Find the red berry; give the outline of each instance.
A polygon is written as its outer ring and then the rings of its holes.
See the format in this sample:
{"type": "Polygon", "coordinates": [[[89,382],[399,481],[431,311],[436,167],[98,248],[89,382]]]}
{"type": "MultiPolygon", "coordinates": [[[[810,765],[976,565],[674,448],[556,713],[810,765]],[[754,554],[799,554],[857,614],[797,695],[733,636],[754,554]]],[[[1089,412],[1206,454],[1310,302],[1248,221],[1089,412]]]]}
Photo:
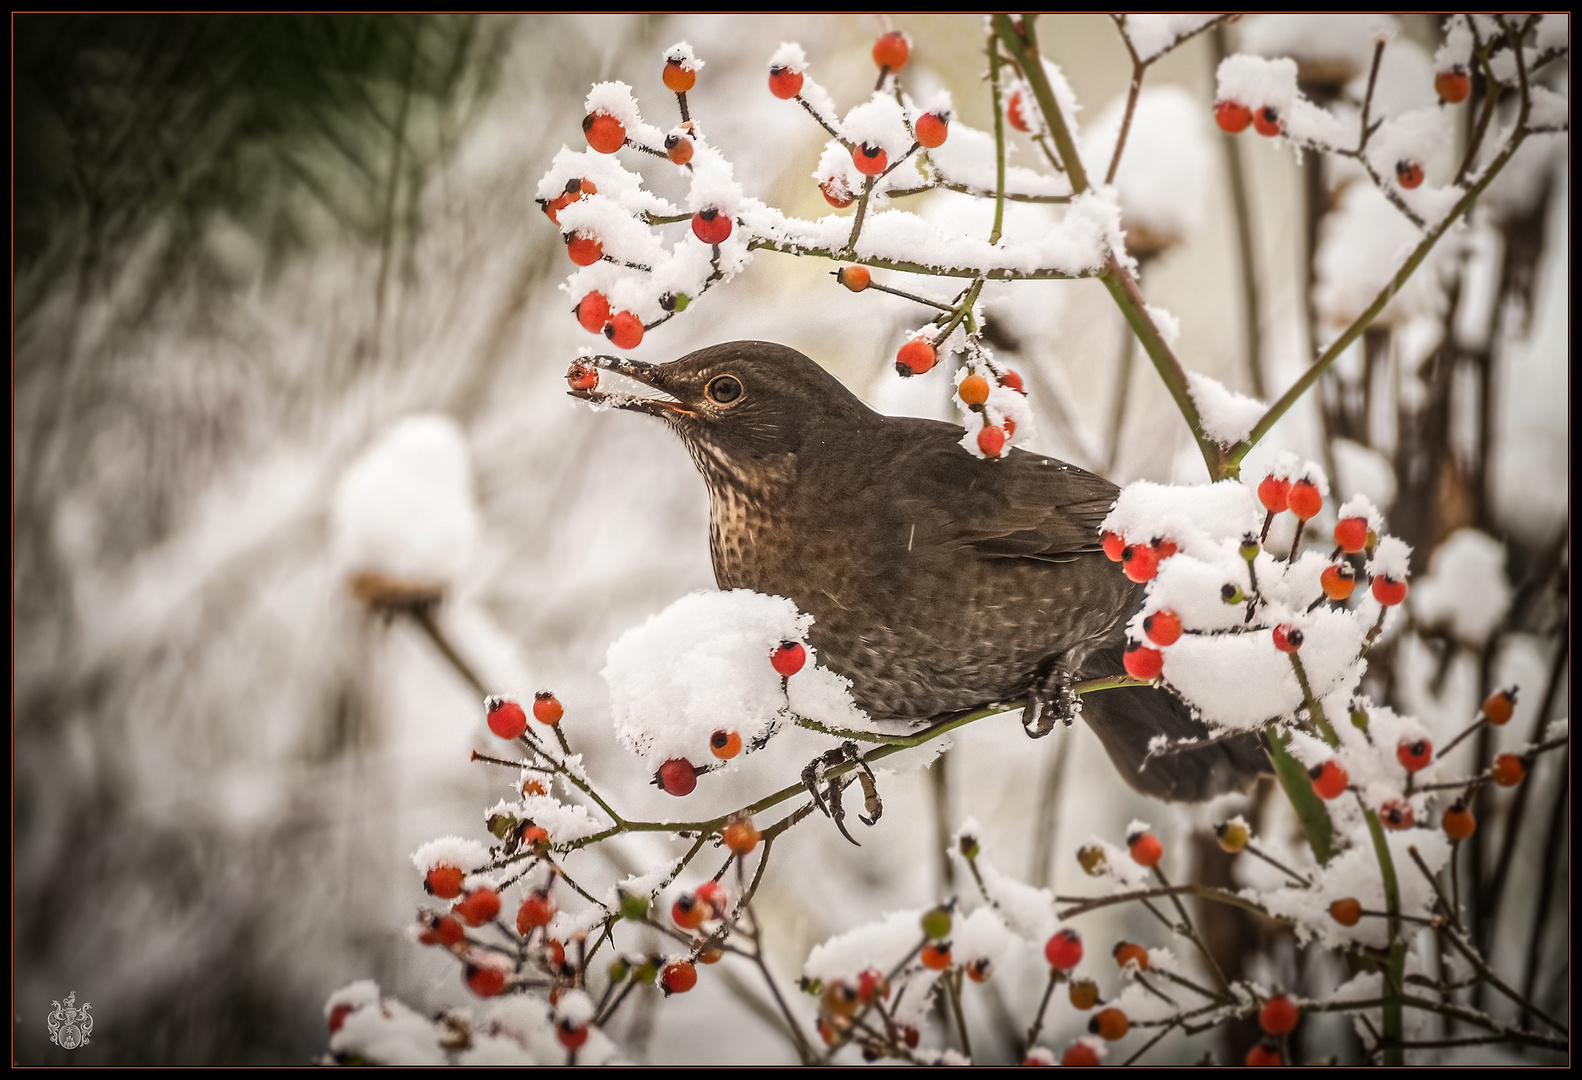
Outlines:
{"type": "Polygon", "coordinates": [[[824,1013],[832,1017],[849,1018],[855,1015],[860,1007],[859,992],[844,981],[837,980],[827,986],[821,998],[821,1005],[824,1013]]]}
{"type": "Polygon", "coordinates": [[[1363,551],[1367,544],[1369,528],[1367,517],[1347,517],[1337,522],[1334,531],[1335,543],[1345,552],[1354,554],[1363,551]]]}
{"type": "Polygon", "coordinates": [[[899,31],[890,31],[879,38],[873,46],[872,55],[876,65],[891,72],[899,71],[908,61],[910,50],[910,43],[907,37],[899,31]]]}
{"type": "MultiPolygon", "coordinates": [[[[521,834],[522,846],[530,848],[546,842],[548,838],[547,830],[537,825],[529,825],[521,834]]],[[[540,783],[538,794],[545,794],[543,787],[540,783]]]]}
{"type": "Polygon", "coordinates": [[[541,691],[536,693],[533,708],[534,718],[540,723],[551,726],[558,725],[565,713],[562,705],[551,691],[541,691]]]}
{"type": "Polygon", "coordinates": [[[685,993],[693,988],[697,982],[697,973],[694,964],[686,960],[678,960],[667,965],[663,970],[660,977],[660,984],[666,995],[685,993]]]}
{"type": "Polygon", "coordinates": [[[1130,964],[1135,964],[1138,970],[1144,972],[1148,970],[1148,955],[1146,949],[1135,943],[1120,941],[1111,952],[1118,966],[1124,969],[1130,964]]]}
{"type": "Polygon", "coordinates": [[[1074,929],[1067,928],[1056,932],[1047,940],[1044,951],[1046,959],[1052,968],[1062,971],[1070,971],[1079,965],[1083,957],[1083,945],[1080,934],[1074,929]]]}
{"type": "Polygon", "coordinates": [[[672,918],[678,927],[688,930],[694,930],[701,926],[711,915],[709,905],[692,893],[684,893],[674,901],[671,912],[672,918]]]}
{"type": "Polygon", "coordinates": [[[1348,564],[1341,563],[1328,566],[1321,574],[1320,583],[1325,596],[1332,601],[1344,601],[1352,595],[1356,582],[1355,575],[1348,564]]]}
{"type": "Polygon", "coordinates": [[[687,759],[669,759],[661,765],[657,774],[659,785],[666,793],[679,797],[690,794],[697,786],[697,770],[687,759]]]}
{"type": "Polygon", "coordinates": [[[576,1050],[586,1043],[589,1037],[589,1028],[585,1025],[577,1025],[568,1020],[563,1019],[556,1026],[556,1035],[561,1044],[569,1050],[576,1050]]]}
{"type": "Polygon", "coordinates": [[[1335,799],[1345,792],[1349,785],[1349,773],[1337,760],[1332,759],[1312,769],[1309,774],[1314,791],[1321,798],[1327,800],[1335,799]]]}
{"type": "Polygon", "coordinates": [[[1291,484],[1289,480],[1270,475],[1265,477],[1259,485],[1258,494],[1260,501],[1270,513],[1280,513],[1288,509],[1291,484]]]}
{"type": "Polygon", "coordinates": [[[733,225],[732,219],[715,208],[707,208],[695,214],[692,219],[692,231],[697,238],[707,244],[713,245],[722,243],[730,236],[733,225]]]}
{"type": "Polygon", "coordinates": [[[906,343],[897,351],[896,370],[903,377],[925,374],[937,364],[937,354],[931,342],[926,337],[916,337],[906,343]]]}
{"type": "Polygon", "coordinates": [[[691,90],[694,86],[696,81],[696,72],[686,67],[679,60],[668,60],[661,76],[665,86],[674,93],[684,93],[691,90]]]}
{"type": "Polygon", "coordinates": [[[1129,1018],[1120,1008],[1109,1007],[1094,1015],[1089,1022],[1089,1032],[1100,1036],[1107,1041],[1116,1041],[1122,1038],[1128,1033],[1130,1026],[1129,1018]]]}
{"type": "Polygon", "coordinates": [[[1079,1040],[1069,1046],[1064,1052],[1060,1060],[1061,1067],[1096,1067],[1100,1066],[1100,1059],[1097,1051],[1089,1042],[1079,1040]]]}
{"type": "Polygon", "coordinates": [[[566,376],[568,385],[575,391],[589,391],[595,389],[599,382],[598,369],[589,363],[580,360],[573,362],[566,376]]]}
{"type": "Polygon", "coordinates": [[[520,906],[516,918],[516,926],[518,933],[525,937],[535,928],[545,926],[552,920],[556,909],[547,890],[536,890],[529,893],[520,906]]]}
{"type": "Polygon", "coordinates": [[[1491,768],[1491,776],[1495,783],[1501,786],[1512,787],[1522,782],[1526,775],[1527,769],[1523,758],[1517,754],[1504,753],[1496,757],[1491,768]]]}
{"type": "Polygon", "coordinates": [[[983,375],[973,374],[965,377],[957,387],[957,395],[963,403],[969,407],[983,405],[988,399],[991,389],[989,382],[983,375]]]}
{"type": "Polygon", "coordinates": [[[1180,617],[1171,609],[1160,609],[1145,618],[1143,626],[1146,636],[1155,644],[1161,646],[1169,646],[1179,639],[1182,633],[1182,625],[1180,617]]]}
{"type": "Polygon", "coordinates": [[[1475,833],[1477,825],[1475,817],[1462,801],[1458,800],[1444,812],[1441,822],[1443,830],[1452,841],[1466,840],[1475,833]]]}
{"type": "Polygon", "coordinates": [[[1255,112],[1253,120],[1255,128],[1258,133],[1267,137],[1280,135],[1284,127],[1278,110],[1271,106],[1264,106],[1255,112]]]}
{"type": "Polygon", "coordinates": [[[1411,804],[1403,800],[1398,799],[1388,801],[1380,807],[1378,815],[1384,827],[1393,830],[1404,830],[1412,827],[1415,820],[1415,814],[1411,804]]]}
{"type": "Polygon", "coordinates": [[[1161,563],[1167,559],[1174,556],[1180,549],[1174,540],[1167,538],[1157,539],[1150,545],[1153,549],[1157,561],[1161,563]]]}
{"type": "Polygon", "coordinates": [[[914,126],[917,141],[924,147],[930,149],[936,148],[944,143],[948,136],[948,116],[931,112],[919,117],[914,126]]]}
{"type": "Polygon", "coordinates": [[[722,830],[722,839],[726,847],[739,857],[748,854],[755,849],[762,837],[750,817],[730,821],[722,830]]]}
{"type": "Polygon", "coordinates": [[[1156,575],[1159,561],[1156,551],[1150,545],[1134,544],[1125,548],[1122,553],[1122,567],[1127,579],[1137,583],[1143,583],[1149,581],[1156,575]]]}
{"type": "Polygon", "coordinates": [[[1128,837],[1128,845],[1132,859],[1144,868],[1150,868],[1158,864],[1163,854],[1162,844],[1156,836],[1149,831],[1128,837]]]}
{"type": "Polygon", "coordinates": [[[1415,773],[1426,767],[1432,761],[1432,745],[1429,740],[1420,739],[1413,741],[1402,740],[1398,745],[1396,755],[1399,761],[1408,772],[1415,773]]]}
{"type": "Polygon", "coordinates": [[[458,944],[466,937],[463,926],[455,917],[426,911],[420,917],[423,928],[419,933],[418,938],[421,943],[427,945],[440,945],[448,947],[458,944]]]}
{"type": "Polygon", "coordinates": [[[1245,1065],[1251,1067],[1278,1067],[1284,1064],[1281,1048],[1277,1040],[1265,1039],[1248,1050],[1245,1060],[1245,1065]]]}
{"type": "Polygon", "coordinates": [[[1471,92],[1471,79],[1464,69],[1457,65],[1450,70],[1436,73],[1434,80],[1434,88],[1440,99],[1447,104],[1459,104],[1467,100],[1471,92]]]}
{"type": "Polygon", "coordinates": [[[984,983],[992,976],[992,962],[986,958],[978,958],[969,962],[965,967],[966,974],[973,982],[984,983]]]}
{"type": "Polygon", "coordinates": [[[563,193],[554,199],[542,204],[544,212],[555,225],[559,226],[558,213],[567,206],[578,200],[577,194],[572,193],[563,193]]]}
{"type": "Polygon", "coordinates": [[[1006,109],[1007,118],[1014,129],[1027,133],[1031,129],[1023,112],[1023,102],[1021,93],[1018,91],[1012,95],[1007,104],[1006,109]]]}
{"type": "Polygon", "coordinates": [[[948,944],[931,942],[924,946],[920,954],[919,958],[923,966],[931,970],[939,971],[950,967],[952,959],[951,950],[948,944]]]}
{"type": "Polygon", "coordinates": [[[501,903],[498,893],[492,888],[483,886],[466,893],[453,907],[453,912],[469,926],[476,928],[486,924],[498,916],[501,908],[501,903]]]}
{"type": "MultiPolygon", "coordinates": [[[[591,333],[601,333],[609,320],[611,311],[607,298],[600,292],[594,291],[584,296],[579,302],[575,310],[577,320],[582,327],[591,333]]],[[[587,389],[592,387],[577,387],[581,389],[587,389]]]]}
{"type": "Polygon", "coordinates": [[[1386,576],[1381,575],[1373,578],[1371,586],[1373,595],[1380,604],[1387,607],[1396,605],[1402,602],[1407,595],[1408,587],[1405,581],[1396,581],[1386,576]]]}
{"type": "Polygon", "coordinates": [[[546,960],[552,968],[557,969],[564,965],[566,959],[564,946],[558,940],[550,939],[545,943],[546,960]]]}
{"type": "Polygon", "coordinates": [[[850,205],[855,200],[855,196],[850,190],[843,176],[831,176],[821,183],[820,188],[825,199],[833,208],[842,209],[850,205]]]}
{"type": "Polygon", "coordinates": [[[857,988],[857,998],[860,1004],[870,1004],[880,998],[889,996],[890,989],[883,973],[873,968],[868,968],[859,974],[857,988]]]}
{"type": "Polygon", "coordinates": [[[782,641],[771,655],[771,664],[777,673],[784,678],[790,678],[802,669],[806,661],[806,649],[801,643],[792,641],[782,641]]]}
{"type": "Polygon", "coordinates": [[[1272,1036],[1286,1036],[1296,1029],[1300,1016],[1300,1009],[1294,1000],[1288,995],[1281,994],[1268,999],[1261,1008],[1259,1014],[1259,1024],[1264,1032],[1272,1036]]]}
{"type": "Polygon", "coordinates": [[[426,872],[424,884],[425,891],[438,898],[447,900],[455,898],[461,894],[464,875],[463,871],[455,866],[442,864],[432,867],[426,872]]]}
{"type": "Polygon", "coordinates": [[[1273,633],[1273,643],[1278,650],[1290,654],[1296,653],[1300,648],[1304,639],[1302,631],[1297,627],[1281,625],[1274,628],[1273,633]]]}
{"type": "Polygon", "coordinates": [[[1496,726],[1502,726],[1510,721],[1513,715],[1516,701],[1516,688],[1502,688],[1487,696],[1481,707],[1482,714],[1489,724],[1496,726]]]}
{"type": "Polygon", "coordinates": [[[1123,657],[1123,665],[1129,675],[1140,680],[1151,681],[1158,678],[1162,671],[1164,656],[1157,650],[1135,642],[1128,644],[1123,657]]]}
{"type": "Polygon", "coordinates": [[[595,237],[580,232],[569,235],[567,239],[567,252],[573,262],[581,266],[588,266],[598,262],[603,258],[602,242],[595,237]]]}
{"type": "Polygon", "coordinates": [[[714,757],[724,760],[736,757],[742,750],[742,741],[740,736],[737,732],[721,729],[714,732],[710,738],[710,748],[714,757]]]}
{"type": "Polygon", "coordinates": [[[613,116],[602,112],[588,115],[584,118],[583,127],[588,142],[591,148],[598,152],[608,154],[615,153],[625,144],[626,132],[623,124],[613,116]]]}
{"type": "Polygon", "coordinates": [[[797,98],[804,83],[804,77],[802,73],[788,68],[775,66],[770,68],[768,80],[769,88],[775,97],[787,100],[797,98]]]}
{"type": "Polygon", "coordinates": [[[688,164],[694,155],[694,144],[688,136],[672,134],[667,136],[665,140],[666,158],[677,166],[684,166],[688,164]]]}
{"type": "Polygon", "coordinates": [[[614,314],[604,330],[606,337],[618,348],[631,349],[640,344],[644,336],[645,328],[640,318],[628,311],[622,311],[614,314]]]}
{"type": "Polygon", "coordinates": [[[1422,184],[1424,177],[1423,170],[1418,163],[1408,160],[1402,160],[1396,164],[1396,178],[1400,187],[1404,189],[1415,189],[1422,184]]]}
{"type": "Polygon", "coordinates": [[[1007,441],[1007,434],[1006,429],[992,425],[986,425],[979,430],[977,437],[977,444],[980,450],[986,457],[997,458],[1001,456],[1007,441]]]}
{"type": "Polygon", "coordinates": [[[1016,392],[1026,395],[1022,377],[1014,369],[1006,369],[1001,376],[1001,384],[1016,392]]]}
{"type": "Polygon", "coordinates": [[[1008,438],[1014,436],[1016,429],[1016,421],[1011,416],[1006,416],[1003,420],[1003,424],[1008,438]]]}
{"type": "Polygon", "coordinates": [[[332,1034],[338,1032],[344,1024],[346,1018],[355,1010],[355,1006],[342,1002],[333,1008],[328,1018],[328,1029],[332,1034]]]}
{"type": "Polygon", "coordinates": [[[1322,509],[1323,497],[1318,488],[1312,481],[1301,479],[1291,485],[1288,496],[1288,508],[1301,520],[1305,522],[1313,517],[1322,509]]]}
{"type": "Polygon", "coordinates": [[[863,143],[854,148],[852,155],[853,161],[858,171],[866,176],[878,176],[888,168],[888,156],[883,148],[870,143],[863,143]]]}
{"type": "Polygon", "coordinates": [[[700,902],[706,904],[714,918],[723,918],[729,906],[729,897],[726,888],[715,880],[708,880],[699,885],[695,891],[695,895],[700,902]]]}
{"type": "Polygon", "coordinates": [[[486,703],[488,727],[497,737],[508,740],[516,739],[525,731],[527,722],[524,710],[516,702],[492,696],[486,703]]]}
{"type": "Polygon", "coordinates": [[[1124,538],[1121,534],[1107,530],[1101,537],[1102,548],[1106,556],[1113,562],[1121,562],[1126,545],[1124,538]]]}
{"type": "Polygon", "coordinates": [[[868,288],[871,283],[871,272],[864,266],[847,266],[841,268],[836,274],[838,282],[853,292],[861,292],[868,288]]]}
{"type": "Polygon", "coordinates": [[[1215,120],[1221,130],[1231,134],[1239,134],[1252,124],[1253,118],[1252,112],[1247,106],[1232,100],[1225,100],[1217,103],[1214,108],[1215,120]]]}
{"type": "Polygon", "coordinates": [[[503,960],[490,956],[481,956],[475,960],[470,960],[464,967],[464,980],[469,989],[475,994],[481,997],[491,997],[500,994],[505,988],[509,973],[503,960]]]}
{"type": "Polygon", "coordinates": [[[1363,912],[1360,902],[1354,898],[1343,898],[1333,901],[1329,908],[1329,912],[1332,919],[1342,926],[1349,927],[1356,925],[1361,919],[1363,912]]]}

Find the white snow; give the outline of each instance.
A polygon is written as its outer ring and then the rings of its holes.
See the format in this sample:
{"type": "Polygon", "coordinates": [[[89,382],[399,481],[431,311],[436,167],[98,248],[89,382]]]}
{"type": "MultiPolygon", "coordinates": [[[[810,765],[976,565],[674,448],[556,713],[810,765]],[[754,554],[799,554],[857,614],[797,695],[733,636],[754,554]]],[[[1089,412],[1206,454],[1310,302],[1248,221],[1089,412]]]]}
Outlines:
{"type": "MultiPolygon", "coordinates": [[[[1206,212],[1208,185],[1214,159],[1203,104],[1179,87],[1147,88],[1139,95],[1115,184],[1130,250],[1136,253],[1161,251],[1191,235],[1201,226],[1206,212]]],[[[1105,176],[1114,153],[1124,112],[1124,95],[1105,108],[1091,128],[1082,145],[1083,158],[1096,183],[1105,176]]]]}
{"type": "Polygon", "coordinates": [[[1473,649],[1481,647],[1506,614],[1512,601],[1512,590],[1505,573],[1506,550],[1501,542],[1477,529],[1465,528],[1456,531],[1438,546],[1431,555],[1428,574],[1415,582],[1410,599],[1413,614],[1419,626],[1446,630],[1459,642],[1473,649]]]}
{"type": "MultiPolygon", "coordinates": [[[[1336,331],[1354,321],[1375,299],[1422,239],[1420,231],[1371,184],[1354,183],[1343,190],[1337,209],[1323,220],[1315,269],[1314,303],[1325,325],[1336,331]]],[[[1439,271],[1446,258],[1447,245],[1438,244],[1382,309],[1373,325],[1383,328],[1398,327],[1419,316],[1437,316],[1445,303],[1439,271]]]]}
{"type": "Polygon", "coordinates": [[[332,1053],[359,1057],[371,1062],[388,1065],[437,1065],[446,1063],[446,1055],[438,1040],[439,1033],[432,1022],[395,999],[384,999],[375,1007],[361,1007],[346,1017],[341,1029],[330,1037],[329,1044],[332,1053]]]}
{"type": "Polygon", "coordinates": [[[1201,29],[1220,16],[1213,14],[1167,14],[1127,13],[1122,29],[1140,60],[1146,62],[1156,59],[1177,45],[1181,39],[1201,29]]]}
{"type": "Polygon", "coordinates": [[[1210,376],[1194,372],[1187,372],[1188,389],[1201,417],[1205,433],[1223,447],[1227,448],[1245,439],[1269,407],[1263,402],[1231,390],[1210,376]]]}
{"type": "Polygon", "coordinates": [[[476,841],[455,836],[447,836],[426,842],[413,853],[412,862],[422,873],[438,866],[453,866],[469,874],[487,865],[490,860],[488,849],[476,841]]]}
{"type": "Polygon", "coordinates": [[[698,72],[705,66],[705,62],[695,56],[693,48],[688,42],[682,41],[664,50],[663,57],[666,63],[675,63],[685,70],[693,72],[698,72]]]}
{"type": "Polygon", "coordinates": [[[1405,581],[1409,578],[1411,547],[1398,538],[1391,536],[1383,536],[1367,566],[1367,571],[1370,576],[1384,576],[1394,581],[1405,581]]]}
{"type": "Polygon", "coordinates": [[[1248,532],[1258,532],[1263,516],[1249,488],[1236,481],[1226,480],[1210,485],[1186,486],[1166,485],[1140,480],[1124,487],[1100,530],[1120,533],[1129,543],[1148,542],[1160,537],[1174,540],[1183,552],[1197,552],[1208,559],[1220,555],[1220,540],[1238,540],[1248,532]]]}

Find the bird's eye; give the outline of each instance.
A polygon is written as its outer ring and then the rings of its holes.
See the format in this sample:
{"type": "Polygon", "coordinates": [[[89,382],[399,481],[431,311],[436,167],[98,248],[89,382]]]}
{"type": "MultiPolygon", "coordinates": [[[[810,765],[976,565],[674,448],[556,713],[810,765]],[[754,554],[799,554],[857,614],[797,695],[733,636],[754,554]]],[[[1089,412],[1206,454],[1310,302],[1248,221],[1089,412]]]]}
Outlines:
{"type": "Polygon", "coordinates": [[[742,395],[743,389],[738,379],[729,375],[723,375],[715,378],[707,385],[707,394],[714,401],[721,404],[727,404],[733,402],[742,395]]]}

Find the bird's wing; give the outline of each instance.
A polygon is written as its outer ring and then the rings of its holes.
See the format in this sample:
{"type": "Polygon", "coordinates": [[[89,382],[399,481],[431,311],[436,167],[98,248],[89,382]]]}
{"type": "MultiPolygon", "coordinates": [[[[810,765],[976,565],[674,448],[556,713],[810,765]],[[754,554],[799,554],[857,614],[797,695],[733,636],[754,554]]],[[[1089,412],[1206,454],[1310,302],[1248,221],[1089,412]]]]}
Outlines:
{"type": "Polygon", "coordinates": [[[925,525],[934,543],[971,549],[984,556],[1062,561],[1101,548],[1099,527],[1114,503],[1119,490],[1105,479],[1057,460],[1016,449],[1000,460],[988,461],[971,456],[958,445],[962,428],[937,422],[909,420],[899,434],[908,447],[893,473],[893,503],[902,516],[925,525]]]}

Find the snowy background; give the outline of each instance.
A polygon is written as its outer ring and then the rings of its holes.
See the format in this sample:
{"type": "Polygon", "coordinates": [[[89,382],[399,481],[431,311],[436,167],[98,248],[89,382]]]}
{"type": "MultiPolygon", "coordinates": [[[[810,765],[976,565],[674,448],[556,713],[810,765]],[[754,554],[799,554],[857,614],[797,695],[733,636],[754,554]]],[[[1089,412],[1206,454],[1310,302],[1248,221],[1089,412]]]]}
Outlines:
{"type": "MultiPolygon", "coordinates": [[[[763,67],[782,41],[797,40],[843,109],[869,93],[877,18],[588,17],[504,19],[19,19],[16,24],[16,303],[13,426],[13,950],[15,1054],[23,1062],[67,1061],[48,1041],[43,1019],[68,991],[94,1006],[93,1043],[68,1059],[123,1063],[304,1062],[325,1048],[322,1003],[333,989],[365,976],[424,1012],[469,1001],[452,960],[407,940],[421,890],[409,856],[425,840],[450,833],[482,839],[481,811],[511,792],[509,775],[467,761],[470,749],[498,752],[475,695],[412,620],[370,615],[369,594],[440,595],[442,629],[488,683],[521,695],[552,686],[566,707],[565,730],[601,787],[637,818],[676,811],[617,737],[603,668],[610,643],[686,593],[711,589],[705,490],[681,444],[651,419],[584,408],[565,397],[566,362],[589,341],[557,286],[573,268],[533,196],[561,145],[580,150],[584,94],[599,79],[628,81],[651,117],[672,116],[661,51],[684,38],[707,63],[689,103],[747,191],[799,217],[828,212],[813,177],[826,136],[800,109],[767,93],[763,67]]],[[[1524,686],[1510,742],[1564,713],[1568,479],[1568,178],[1564,136],[1526,146],[1470,228],[1454,232],[1368,336],[1248,460],[1253,475],[1283,449],[1323,462],[1341,499],[1366,494],[1414,548],[1413,624],[1374,665],[1375,693],[1440,732],[1459,731],[1491,685],[1524,686]]],[[[1261,388],[1251,372],[1225,138],[1213,126],[1215,43],[1205,34],[1154,66],[1117,185],[1148,302],[1172,315],[1188,366],[1239,392],[1273,398],[1374,292],[1410,225],[1369,186],[1250,133],[1239,137],[1260,303],[1261,388]]],[[[1282,799],[1169,810],[1126,789],[1085,727],[1031,745],[1008,715],[964,729],[944,756],[898,755],[882,821],[851,847],[821,818],[784,836],[758,899],[771,965],[789,986],[818,944],[889,912],[929,907],[964,874],[943,848],[969,817],[1002,872],[1064,894],[1089,887],[1073,853],[1096,835],[1118,844],[1135,817],[1169,826],[1166,861],[1176,879],[1232,880],[1229,862],[1186,829],[1247,811],[1276,846],[1292,829],[1282,799]]],[[[985,291],[993,345],[1025,375],[1039,422],[1032,447],[1126,482],[1207,480],[1189,433],[1097,281],[1010,284],[985,291]]],[[[891,358],[923,317],[909,301],[834,285],[829,262],[759,253],[749,269],[649,336],[632,355],[658,363],[723,339],[770,338],[807,352],[883,412],[953,417],[950,364],[903,384],[891,358]]],[[[636,1001],[609,1033],[637,1061],[792,1061],[752,969],[724,962],[681,999],[636,1001]]],[[[1131,64],[1108,18],[1045,18],[1040,37],[1075,91],[1083,150],[1107,161],[1131,64]]],[[[991,131],[979,19],[909,18],[914,96],[950,91],[961,123],[991,131]]],[[[1227,47],[1347,70],[1371,50],[1368,20],[1250,19],[1228,29],[1227,47]]],[[[1499,925],[1511,979],[1521,981],[1560,761],[1539,768],[1499,925]]],[[[1035,951],[966,1003],[990,1054],[1010,1055],[1047,971],[1035,951]]],[[[1380,77],[1380,100],[1400,111],[1432,106],[1436,25],[1402,18],[1380,77]]],[[[1216,945],[1247,955],[1249,976],[1315,989],[1342,972],[1298,971],[1289,946],[1238,927],[1216,945]]],[[[986,229],[993,207],[941,192],[908,205],[946,228],[986,229]]],[[[621,839],[599,874],[612,881],[681,850],[659,836],[621,839]]],[[[1145,913],[1115,909],[1082,924],[1094,941],[1151,934],[1145,913]]],[[[1534,977],[1540,994],[1564,993],[1563,918],[1534,977]]],[[[1061,207],[1009,207],[1008,237],[1049,230],[1061,207]]],[[[1304,1028],[1309,1054],[1353,1052],[1341,1022],[1304,1028]]],[[[719,801],[793,780],[743,768],[719,801]]],[[[1084,1015],[1051,1014],[1051,1046],[1076,1037],[1084,1015]]],[[[1162,1046],[1158,1060],[1191,1061],[1214,1042],[1162,1046]]],[[[636,162],[666,197],[668,169],[636,162]]],[[[1012,163],[1041,164],[1025,139],[1012,163]]]]}

